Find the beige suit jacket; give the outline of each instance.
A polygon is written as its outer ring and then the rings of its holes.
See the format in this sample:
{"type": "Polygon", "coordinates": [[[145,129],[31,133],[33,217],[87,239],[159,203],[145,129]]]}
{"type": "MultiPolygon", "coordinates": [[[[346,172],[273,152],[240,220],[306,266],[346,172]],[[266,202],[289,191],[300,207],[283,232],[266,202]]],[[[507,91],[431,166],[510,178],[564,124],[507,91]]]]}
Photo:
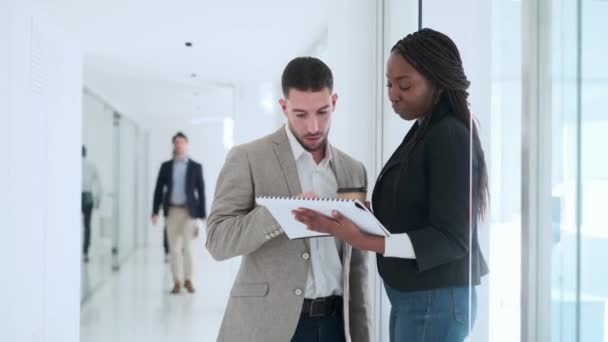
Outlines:
{"type": "MultiPolygon", "coordinates": [[[[259,196],[296,196],[302,193],[295,161],[284,127],[275,133],[245,145],[237,146],[230,151],[219,176],[211,211],[207,223],[207,249],[216,260],[222,260],[242,255],[240,268],[231,292],[217,341],[234,342],[289,342],[296,329],[300,316],[309,263],[304,254],[309,252],[308,240],[290,240],[283,234],[275,236],[275,232],[281,228],[266,208],[256,205],[255,198],[259,196]]],[[[368,290],[368,254],[344,244],[341,257],[343,265],[345,333],[348,341],[359,342],[369,342],[371,330],[371,308],[368,290]]],[[[364,165],[331,146],[332,150],[334,169],[339,187],[368,187],[364,165]]]]}

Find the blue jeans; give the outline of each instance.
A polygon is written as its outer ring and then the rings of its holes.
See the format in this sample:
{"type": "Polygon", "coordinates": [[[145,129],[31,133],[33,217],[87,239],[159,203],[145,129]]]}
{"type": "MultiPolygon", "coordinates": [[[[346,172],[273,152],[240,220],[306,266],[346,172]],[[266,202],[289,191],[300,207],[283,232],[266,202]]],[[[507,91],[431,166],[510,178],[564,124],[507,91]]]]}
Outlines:
{"type": "MultiPolygon", "coordinates": [[[[462,342],[469,335],[469,288],[465,287],[436,289],[420,291],[405,292],[392,289],[385,283],[386,292],[391,303],[390,326],[390,342],[462,342]]],[[[473,323],[475,322],[477,306],[477,299],[475,287],[471,289],[471,301],[472,305],[470,315],[473,323]]]]}

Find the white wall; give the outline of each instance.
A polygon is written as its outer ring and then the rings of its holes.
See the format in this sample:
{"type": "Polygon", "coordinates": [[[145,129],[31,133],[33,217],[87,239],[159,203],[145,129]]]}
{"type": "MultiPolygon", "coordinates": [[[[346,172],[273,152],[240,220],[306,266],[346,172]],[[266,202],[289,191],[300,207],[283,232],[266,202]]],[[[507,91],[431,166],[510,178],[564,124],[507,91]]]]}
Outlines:
{"type": "MultiPolygon", "coordinates": [[[[13,59],[9,58],[9,53],[0,53],[0,121],[4,123],[0,127],[0,146],[8,147],[9,139],[9,127],[8,123],[9,107],[9,92],[11,88],[8,76],[13,66],[9,62],[13,59]]],[[[13,44],[13,21],[12,17],[15,12],[15,1],[0,2],[0,48],[3,51],[11,51],[7,48],[13,44]]],[[[0,184],[4,185],[9,176],[8,161],[4,158],[0,158],[0,184]]],[[[0,196],[0,209],[3,214],[8,205],[8,200],[7,196],[0,196]]],[[[4,232],[5,227],[0,224],[0,231],[4,232]]],[[[0,321],[5,321],[5,317],[1,315],[0,321]]]]}
{"type": "Polygon", "coordinates": [[[29,1],[9,0],[0,2],[0,48],[3,52],[0,67],[2,94],[2,145],[6,152],[2,159],[0,185],[4,194],[1,206],[3,220],[0,227],[4,243],[0,253],[0,267],[3,271],[0,287],[0,338],[4,341],[56,341],[77,342],[79,337],[79,311],[80,257],[79,243],[80,231],[80,133],[81,65],[79,52],[63,33],[32,8],[29,1]]]}
{"type": "Polygon", "coordinates": [[[391,156],[413,124],[413,122],[404,120],[398,115],[394,111],[388,97],[386,83],[386,63],[391,53],[391,49],[397,42],[408,34],[414,32],[418,29],[418,0],[385,0],[384,19],[384,44],[382,53],[383,58],[380,62],[382,65],[382,79],[381,83],[382,88],[381,101],[383,105],[382,114],[382,130],[381,134],[382,148],[382,164],[386,163],[391,156]]]}
{"type": "Polygon", "coordinates": [[[278,89],[280,82],[280,76],[285,65],[277,65],[277,69],[278,79],[273,82],[256,82],[240,83],[236,86],[234,99],[235,107],[234,115],[235,125],[234,136],[236,145],[249,142],[274,132],[281,125],[285,122],[284,116],[281,112],[278,102],[282,95],[278,89]]]}
{"type": "Polygon", "coordinates": [[[376,162],[376,129],[378,113],[376,103],[377,77],[379,77],[377,69],[376,2],[363,0],[349,1],[338,0],[330,2],[330,13],[340,13],[330,20],[328,31],[328,64],[332,69],[334,76],[335,91],[339,96],[337,107],[332,119],[331,138],[332,143],[345,152],[364,163],[368,171],[370,180],[374,181],[378,166],[376,162]]]}

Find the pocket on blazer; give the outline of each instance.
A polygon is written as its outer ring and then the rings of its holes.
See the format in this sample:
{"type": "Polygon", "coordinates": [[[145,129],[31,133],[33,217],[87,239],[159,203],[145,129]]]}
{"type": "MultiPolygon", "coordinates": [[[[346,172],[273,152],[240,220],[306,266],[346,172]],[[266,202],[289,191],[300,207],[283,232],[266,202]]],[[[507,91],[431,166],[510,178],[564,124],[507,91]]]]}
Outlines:
{"type": "Polygon", "coordinates": [[[269,285],[266,281],[265,283],[236,283],[233,287],[230,294],[231,297],[265,297],[268,293],[269,285]]]}

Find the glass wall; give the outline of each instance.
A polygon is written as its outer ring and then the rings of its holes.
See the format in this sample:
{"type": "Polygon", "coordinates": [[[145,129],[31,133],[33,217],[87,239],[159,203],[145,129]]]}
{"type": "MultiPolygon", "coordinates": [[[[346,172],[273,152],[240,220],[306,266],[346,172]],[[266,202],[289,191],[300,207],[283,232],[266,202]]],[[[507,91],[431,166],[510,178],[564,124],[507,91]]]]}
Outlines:
{"type": "Polygon", "coordinates": [[[118,254],[118,262],[121,263],[134,251],[136,245],[135,236],[139,227],[136,226],[137,210],[136,196],[137,192],[136,186],[137,172],[137,134],[138,130],[135,124],[120,114],[117,118],[118,124],[117,128],[119,135],[118,139],[119,143],[118,157],[119,163],[118,171],[119,177],[118,185],[119,221],[117,228],[116,239],[116,243],[118,254]]]}
{"type": "MultiPolygon", "coordinates": [[[[380,92],[382,105],[380,140],[380,161],[382,166],[386,164],[393,153],[403,140],[406,134],[414,122],[404,120],[395,113],[388,97],[386,75],[387,71],[386,64],[393,46],[402,38],[418,29],[418,0],[385,0],[383,8],[383,36],[381,68],[382,72],[381,78],[382,91],[380,92]]],[[[376,301],[381,308],[377,311],[376,324],[380,325],[379,330],[379,341],[389,341],[389,329],[391,305],[386,293],[382,280],[377,276],[376,288],[376,301]]]]}
{"type": "MultiPolygon", "coordinates": [[[[92,189],[94,201],[90,223],[90,246],[87,254],[83,253],[81,301],[85,301],[112,275],[112,270],[117,271],[134,250],[145,243],[147,233],[149,208],[147,170],[148,172],[148,135],[139,125],[120,114],[111,106],[90,90],[85,90],[83,98],[83,145],[86,149],[86,157],[83,157],[83,178],[89,173],[96,175],[92,189]]],[[[86,240],[84,205],[83,204],[82,223],[83,221],[82,238],[83,248],[86,240]]]]}
{"type": "Polygon", "coordinates": [[[386,62],[390,55],[390,51],[397,42],[408,34],[418,30],[418,0],[384,0],[384,19],[383,24],[384,30],[382,59],[380,62],[382,65],[382,82],[383,90],[381,94],[383,106],[382,125],[382,152],[381,156],[382,160],[382,165],[386,163],[394,151],[402,141],[405,135],[412,125],[412,121],[407,121],[402,119],[394,112],[388,97],[386,85],[386,62]]]}
{"type": "Polygon", "coordinates": [[[602,96],[608,95],[608,68],[602,58],[608,51],[605,42],[605,36],[608,30],[597,30],[606,25],[603,21],[608,15],[608,2],[585,0],[573,1],[553,0],[552,5],[551,91],[550,95],[551,135],[551,201],[553,232],[551,260],[551,341],[608,341],[608,278],[602,270],[602,261],[608,259],[608,223],[602,214],[608,195],[608,164],[604,150],[608,143],[608,113],[602,104],[602,96]]]}
{"type": "Polygon", "coordinates": [[[490,196],[491,200],[490,213],[486,220],[487,224],[482,228],[489,237],[487,260],[489,264],[490,273],[487,277],[489,288],[487,317],[478,316],[478,324],[485,325],[486,339],[476,333],[476,341],[520,341],[520,312],[521,280],[520,276],[521,252],[521,181],[522,103],[522,9],[521,2],[509,0],[493,0],[491,12],[491,103],[487,121],[481,126],[482,136],[486,137],[484,146],[489,169],[490,196]]]}
{"type": "Polygon", "coordinates": [[[580,341],[608,341],[608,272],[601,271],[605,268],[603,261],[608,260],[608,221],[604,215],[608,201],[608,158],[604,157],[608,146],[608,110],[603,103],[608,91],[608,66],[605,61],[608,51],[606,40],[608,29],[606,22],[608,15],[608,1],[581,0],[580,49],[581,80],[580,87],[580,156],[581,194],[579,199],[580,223],[580,275],[581,301],[580,320],[581,328],[580,341]]]}
{"type": "MultiPolygon", "coordinates": [[[[83,97],[82,135],[83,143],[87,151],[86,159],[96,171],[100,193],[94,195],[98,197],[97,207],[92,210],[90,238],[90,245],[87,262],[83,262],[82,273],[81,300],[85,300],[111,275],[112,263],[112,258],[114,211],[114,203],[116,199],[114,195],[114,160],[113,141],[114,137],[113,126],[113,109],[98,99],[94,94],[85,90],[83,97]]],[[[81,236],[84,244],[85,236],[83,227],[81,236]]]]}
{"type": "MultiPolygon", "coordinates": [[[[436,29],[450,36],[459,47],[467,77],[471,81],[470,96],[470,107],[478,127],[489,175],[490,201],[489,213],[477,228],[479,244],[490,271],[475,288],[477,299],[476,321],[471,327],[470,341],[518,341],[520,337],[520,307],[521,287],[520,283],[521,217],[522,84],[522,11],[521,2],[506,0],[480,1],[472,0],[449,3],[431,0],[419,1],[388,1],[384,2],[384,63],[388,57],[392,46],[400,39],[418,29],[418,5],[422,4],[421,26],[436,29]],[[474,18],[465,22],[455,19],[466,17],[474,18]]],[[[382,144],[382,164],[386,163],[395,149],[400,144],[413,122],[404,121],[395,114],[384,90],[381,140],[382,144]]],[[[390,303],[383,294],[381,317],[382,330],[381,341],[388,341],[390,303]]]]}

